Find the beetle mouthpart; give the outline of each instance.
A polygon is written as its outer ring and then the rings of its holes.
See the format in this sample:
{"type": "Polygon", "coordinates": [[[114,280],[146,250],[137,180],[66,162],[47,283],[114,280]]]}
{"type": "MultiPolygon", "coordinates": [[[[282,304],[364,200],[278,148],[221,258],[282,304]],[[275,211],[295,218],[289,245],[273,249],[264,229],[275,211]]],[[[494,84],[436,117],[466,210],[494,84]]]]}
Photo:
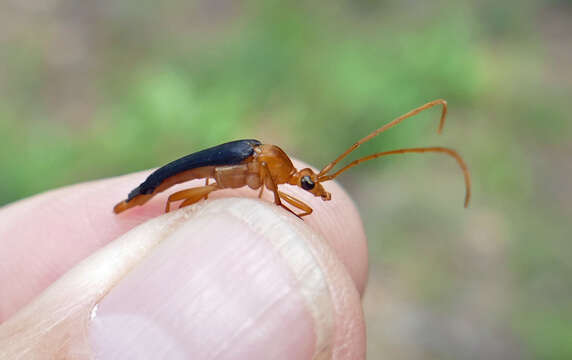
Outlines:
{"type": "Polygon", "coordinates": [[[323,201],[327,201],[331,200],[331,194],[329,192],[325,192],[325,193],[321,195],[321,197],[323,201]]]}

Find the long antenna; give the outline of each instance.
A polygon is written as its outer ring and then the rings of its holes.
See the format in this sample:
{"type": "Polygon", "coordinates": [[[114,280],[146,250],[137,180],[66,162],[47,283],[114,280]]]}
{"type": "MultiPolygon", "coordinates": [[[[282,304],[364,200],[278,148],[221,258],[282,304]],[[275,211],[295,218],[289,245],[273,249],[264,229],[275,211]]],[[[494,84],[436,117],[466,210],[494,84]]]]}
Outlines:
{"type": "Polygon", "coordinates": [[[437,99],[415,109],[397,118],[374,131],[354,144],[336,159],[327,165],[319,172],[318,177],[320,177],[326,174],[340,161],[349,154],[358,148],[362,144],[370,140],[381,133],[400,123],[404,120],[417,114],[425,110],[433,107],[437,105],[442,105],[443,108],[438,129],[438,133],[441,133],[445,120],[447,112],[447,102],[443,99],[437,99]]]}
{"type": "Polygon", "coordinates": [[[389,155],[411,153],[420,153],[433,152],[444,153],[455,158],[462,170],[464,175],[466,190],[464,205],[466,209],[470,200],[471,192],[471,184],[470,175],[466,164],[460,155],[453,149],[442,147],[424,147],[420,148],[413,148],[393,150],[373,154],[353,161],[336,172],[331,175],[324,175],[318,176],[319,182],[331,180],[352,167],[366,161],[389,155]]]}

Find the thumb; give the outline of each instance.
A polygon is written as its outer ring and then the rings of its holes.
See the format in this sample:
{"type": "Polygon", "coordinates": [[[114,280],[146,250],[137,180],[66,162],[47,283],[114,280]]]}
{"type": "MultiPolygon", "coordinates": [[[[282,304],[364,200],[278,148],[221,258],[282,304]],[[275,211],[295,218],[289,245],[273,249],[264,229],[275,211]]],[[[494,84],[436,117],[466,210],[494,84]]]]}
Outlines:
{"type": "Polygon", "coordinates": [[[274,205],[259,201],[235,198],[211,201],[154,219],[136,228],[91,256],[62,277],[29,305],[0,326],[0,358],[18,359],[23,358],[175,359],[293,359],[363,358],[365,350],[365,337],[359,295],[345,269],[322,238],[305,224],[274,205]]]}

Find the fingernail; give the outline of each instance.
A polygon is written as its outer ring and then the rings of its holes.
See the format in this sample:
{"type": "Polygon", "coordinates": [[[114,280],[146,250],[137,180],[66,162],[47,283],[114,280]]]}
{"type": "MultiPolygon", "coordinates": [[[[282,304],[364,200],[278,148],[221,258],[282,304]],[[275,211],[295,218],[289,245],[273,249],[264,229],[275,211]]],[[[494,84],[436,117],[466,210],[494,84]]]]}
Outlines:
{"type": "Polygon", "coordinates": [[[333,318],[333,307],[326,278],[307,240],[317,235],[304,224],[274,205],[251,199],[220,199],[182,210],[188,213],[188,218],[172,231],[98,303],[93,312],[89,328],[89,340],[97,359],[324,359],[330,357],[334,329],[333,318]]]}

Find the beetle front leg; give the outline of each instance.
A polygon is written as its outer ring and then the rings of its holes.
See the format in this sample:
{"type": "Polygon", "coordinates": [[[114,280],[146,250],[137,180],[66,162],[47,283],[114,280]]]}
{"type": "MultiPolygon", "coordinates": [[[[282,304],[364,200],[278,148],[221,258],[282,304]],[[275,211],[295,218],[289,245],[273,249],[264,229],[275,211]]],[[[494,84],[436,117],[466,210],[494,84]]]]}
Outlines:
{"type": "Polygon", "coordinates": [[[265,188],[264,183],[263,183],[259,192],[258,197],[258,198],[262,198],[263,193],[264,189],[265,188]]]}
{"type": "Polygon", "coordinates": [[[300,218],[304,216],[310,215],[313,211],[313,210],[309,205],[298,199],[288,194],[278,191],[279,194],[282,199],[287,202],[291,205],[303,211],[305,211],[304,212],[300,214],[295,214],[300,218]]]}
{"type": "Polygon", "coordinates": [[[267,164],[263,161],[261,164],[262,171],[261,178],[262,182],[262,186],[265,186],[266,181],[264,180],[267,178],[269,179],[270,189],[274,194],[274,200],[276,205],[280,206],[296,216],[298,216],[297,214],[283,204],[282,203],[280,199],[280,195],[277,186],[274,181],[268,168],[267,164]]]}
{"type": "Polygon", "coordinates": [[[262,186],[265,186],[266,182],[266,178],[268,178],[270,185],[271,191],[273,191],[274,195],[274,200],[276,205],[283,206],[280,200],[280,197],[278,193],[278,189],[271,175],[271,173],[266,162],[262,162],[261,164],[262,172],[261,181],[262,179],[262,186]]]}

